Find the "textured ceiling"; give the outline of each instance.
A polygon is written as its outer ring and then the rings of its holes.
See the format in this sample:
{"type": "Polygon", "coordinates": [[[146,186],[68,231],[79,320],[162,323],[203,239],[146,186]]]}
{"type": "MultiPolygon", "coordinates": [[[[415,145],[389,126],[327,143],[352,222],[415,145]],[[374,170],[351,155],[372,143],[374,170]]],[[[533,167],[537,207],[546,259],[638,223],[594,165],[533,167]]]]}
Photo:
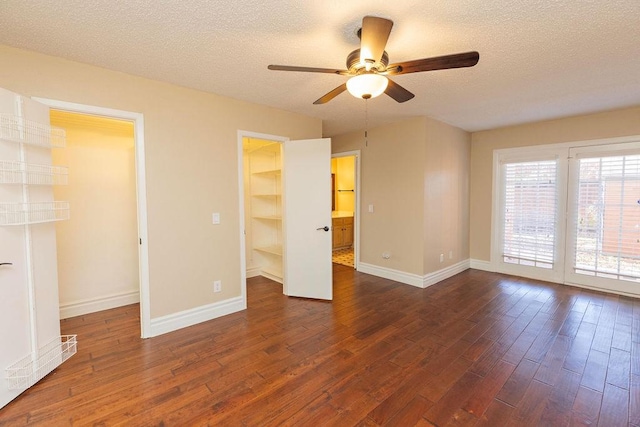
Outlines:
{"type": "Polygon", "coordinates": [[[474,50],[480,51],[480,61],[476,67],[401,75],[394,79],[417,96],[402,105],[384,96],[368,101],[369,126],[415,116],[428,116],[471,131],[636,105],[640,105],[640,0],[393,0],[215,0],[63,0],[1,0],[0,5],[0,43],[300,113],[322,119],[326,137],[365,127],[365,102],[344,93],[325,105],[311,105],[314,100],[347,80],[344,76],[273,71],[266,70],[268,63],[344,69],[347,54],[359,46],[356,31],[365,15],[381,16],[395,21],[387,47],[391,63],[474,50]]]}

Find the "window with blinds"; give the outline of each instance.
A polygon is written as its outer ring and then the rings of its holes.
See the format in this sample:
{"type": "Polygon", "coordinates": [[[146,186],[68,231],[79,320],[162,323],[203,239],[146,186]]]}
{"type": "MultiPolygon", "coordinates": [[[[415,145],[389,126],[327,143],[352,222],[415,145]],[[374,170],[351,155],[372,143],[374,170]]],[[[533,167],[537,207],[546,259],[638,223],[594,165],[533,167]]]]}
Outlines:
{"type": "Polygon", "coordinates": [[[539,161],[512,163],[503,164],[504,201],[503,205],[504,223],[502,245],[502,258],[505,263],[552,269],[554,265],[554,257],[556,246],[557,200],[557,160],[544,160],[539,161]]]}
{"type": "Polygon", "coordinates": [[[640,155],[623,155],[607,157],[583,158],[578,159],[579,175],[578,179],[577,210],[575,229],[576,233],[573,264],[574,273],[630,281],[640,281],[640,155]]]}

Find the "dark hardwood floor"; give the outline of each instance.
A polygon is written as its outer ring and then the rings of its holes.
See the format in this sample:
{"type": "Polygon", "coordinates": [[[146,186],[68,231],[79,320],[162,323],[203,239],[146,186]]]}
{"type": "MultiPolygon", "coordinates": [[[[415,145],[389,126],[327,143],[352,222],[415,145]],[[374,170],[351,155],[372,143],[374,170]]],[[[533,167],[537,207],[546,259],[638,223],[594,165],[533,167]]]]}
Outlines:
{"type": "Polygon", "coordinates": [[[283,297],[280,285],[260,277],[248,280],[248,310],[151,339],[140,340],[137,304],[62,321],[63,334],[78,333],[79,353],[0,411],[0,425],[73,425],[184,426],[204,425],[397,426],[487,426],[564,425],[640,426],[640,300],[474,270],[467,271],[424,290],[368,275],[334,264],[334,299],[333,303],[283,297]]]}

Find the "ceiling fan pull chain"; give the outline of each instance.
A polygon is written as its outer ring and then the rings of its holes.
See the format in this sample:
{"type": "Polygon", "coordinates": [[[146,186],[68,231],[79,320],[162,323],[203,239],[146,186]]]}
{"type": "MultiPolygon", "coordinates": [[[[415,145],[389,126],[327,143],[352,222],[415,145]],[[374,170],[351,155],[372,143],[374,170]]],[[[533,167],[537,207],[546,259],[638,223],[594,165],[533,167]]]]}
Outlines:
{"type": "Polygon", "coordinates": [[[368,99],[365,99],[365,133],[364,131],[365,137],[365,146],[368,147],[368,99]]]}

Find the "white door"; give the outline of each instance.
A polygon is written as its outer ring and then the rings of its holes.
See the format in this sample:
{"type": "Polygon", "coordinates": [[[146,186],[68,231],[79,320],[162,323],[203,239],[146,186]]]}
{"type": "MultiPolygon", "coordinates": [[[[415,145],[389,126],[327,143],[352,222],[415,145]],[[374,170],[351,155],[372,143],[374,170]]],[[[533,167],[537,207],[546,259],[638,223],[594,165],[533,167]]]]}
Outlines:
{"type": "Polygon", "coordinates": [[[0,408],[15,398],[29,386],[58,365],[55,350],[59,348],[60,333],[55,232],[54,220],[65,213],[57,210],[60,206],[54,203],[50,179],[51,149],[51,137],[49,125],[49,108],[39,103],[0,88],[0,264],[0,293],[0,408]],[[45,351],[54,348],[49,364],[39,357],[45,351]],[[24,370],[6,370],[15,366],[18,361],[24,370]]]}
{"type": "Polygon", "coordinates": [[[283,173],[284,247],[284,280],[283,289],[285,295],[317,299],[332,300],[332,292],[331,173],[331,139],[317,139],[315,140],[287,141],[283,145],[283,173]]]}

